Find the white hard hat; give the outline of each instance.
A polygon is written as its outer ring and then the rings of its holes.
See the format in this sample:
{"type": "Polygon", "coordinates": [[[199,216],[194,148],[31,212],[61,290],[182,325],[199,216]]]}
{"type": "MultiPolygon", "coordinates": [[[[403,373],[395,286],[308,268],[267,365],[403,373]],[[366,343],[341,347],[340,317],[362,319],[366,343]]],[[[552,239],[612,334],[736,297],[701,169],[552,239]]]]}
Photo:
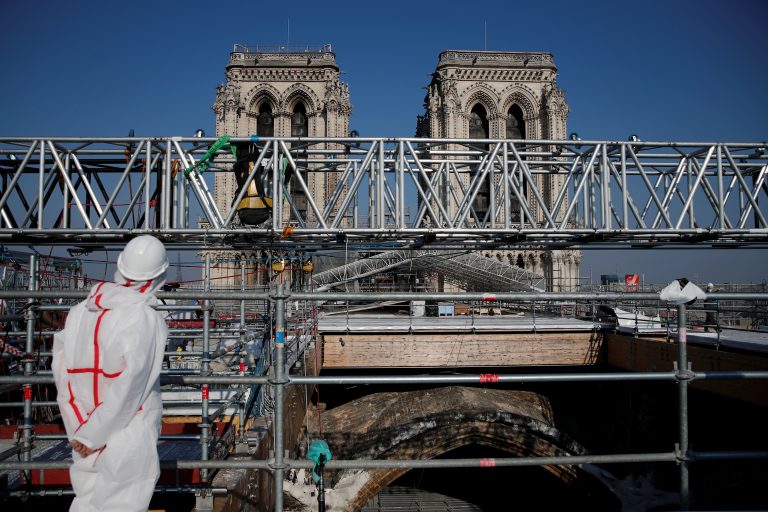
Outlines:
{"type": "Polygon", "coordinates": [[[120,273],[127,279],[138,281],[144,281],[152,279],[159,276],[166,270],[169,265],[166,254],[166,250],[162,242],[150,235],[142,235],[130,241],[118,257],[117,266],[120,273]]]}
{"type": "Polygon", "coordinates": [[[709,282],[711,283],[709,283],[705,286],[708,288],[712,288],[714,287],[713,283],[709,282]]]}

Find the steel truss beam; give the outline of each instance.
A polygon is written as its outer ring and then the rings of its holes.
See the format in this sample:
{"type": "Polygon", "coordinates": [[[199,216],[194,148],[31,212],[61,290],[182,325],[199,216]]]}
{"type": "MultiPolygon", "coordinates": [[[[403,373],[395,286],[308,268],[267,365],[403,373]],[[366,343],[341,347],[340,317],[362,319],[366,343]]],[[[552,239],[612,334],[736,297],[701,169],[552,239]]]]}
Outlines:
{"type": "Polygon", "coordinates": [[[154,232],[169,242],[202,245],[218,242],[255,245],[334,244],[340,239],[366,241],[386,239],[398,248],[476,247],[493,242],[496,248],[515,247],[561,248],[597,244],[653,246],[703,244],[720,247],[768,244],[768,158],[764,144],[588,141],[540,141],[359,138],[274,138],[258,140],[262,153],[247,182],[261,178],[274,197],[271,220],[258,227],[240,226],[235,210],[219,211],[212,195],[212,174],[231,172],[232,156],[222,148],[206,173],[185,171],[200,159],[216,139],[153,138],[0,138],[0,243],[118,243],[140,232],[154,232]],[[287,172],[293,176],[286,185],[281,178],[287,172]],[[330,186],[318,195],[321,180],[330,186]]]}
{"type": "Polygon", "coordinates": [[[320,286],[315,290],[319,292],[343,285],[350,282],[407,265],[412,265],[421,269],[438,272],[451,281],[470,291],[484,290],[491,291],[542,291],[545,286],[545,278],[537,274],[509,264],[472,252],[453,253],[431,250],[420,250],[408,251],[398,250],[384,252],[324,271],[313,276],[313,281],[320,286]]]}

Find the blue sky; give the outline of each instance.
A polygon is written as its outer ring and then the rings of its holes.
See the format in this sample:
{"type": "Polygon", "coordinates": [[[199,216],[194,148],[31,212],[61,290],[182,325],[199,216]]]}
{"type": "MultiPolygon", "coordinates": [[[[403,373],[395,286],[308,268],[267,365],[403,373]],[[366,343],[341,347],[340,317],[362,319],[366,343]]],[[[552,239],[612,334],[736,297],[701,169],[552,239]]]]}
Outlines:
{"type": "MultiPolygon", "coordinates": [[[[0,60],[4,74],[0,82],[0,136],[123,136],[132,128],[137,135],[191,135],[197,127],[214,134],[214,118],[210,108],[233,44],[287,44],[290,17],[290,44],[332,44],[354,105],[350,126],[366,136],[413,136],[416,115],[421,113],[425,87],[442,49],[484,49],[493,50],[552,51],[571,109],[568,128],[586,139],[624,139],[633,132],[645,140],[762,141],[768,139],[768,32],[765,28],[768,3],[760,0],[708,1],[570,1],[376,2],[232,1],[225,3],[193,1],[59,1],[1,3],[0,60]]],[[[655,281],[697,272],[701,279],[759,281],[768,278],[767,251],[669,252],[586,252],[583,273],[644,273],[655,281]]]]}

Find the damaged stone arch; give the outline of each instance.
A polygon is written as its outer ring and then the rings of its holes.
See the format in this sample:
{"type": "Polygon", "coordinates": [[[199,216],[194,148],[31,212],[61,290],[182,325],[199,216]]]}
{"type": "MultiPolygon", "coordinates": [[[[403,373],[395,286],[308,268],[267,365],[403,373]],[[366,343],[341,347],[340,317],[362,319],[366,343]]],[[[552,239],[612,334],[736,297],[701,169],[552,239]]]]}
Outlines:
{"type": "MultiPolygon", "coordinates": [[[[483,446],[504,452],[510,457],[559,456],[581,454],[582,450],[574,444],[567,449],[557,445],[564,439],[550,439],[551,434],[556,431],[528,418],[508,413],[501,413],[495,418],[478,418],[471,420],[466,418],[461,431],[447,435],[440,433],[443,429],[438,421],[429,425],[434,427],[434,433],[427,430],[420,432],[418,439],[430,439],[431,443],[424,442],[425,448],[417,455],[421,459],[433,459],[458,448],[471,445],[483,446]]],[[[371,478],[361,487],[354,501],[346,510],[357,510],[385,488],[409,471],[409,469],[397,468],[371,472],[371,478]]],[[[581,480],[593,480],[592,476],[586,474],[574,466],[541,466],[541,469],[548,472],[567,485],[574,485],[581,480]]],[[[400,449],[388,453],[388,458],[405,458],[412,447],[410,441],[404,441],[400,449]]]]}
{"type": "MultiPolygon", "coordinates": [[[[381,393],[347,403],[326,413],[326,439],[337,459],[432,459],[465,446],[480,446],[503,452],[509,457],[545,457],[586,454],[585,448],[554,427],[548,400],[533,392],[448,386],[443,388],[402,393],[381,393]],[[367,416],[368,422],[355,431],[354,425],[367,416]]],[[[357,472],[359,479],[365,482],[346,503],[346,511],[359,510],[381,491],[409,471],[406,467],[357,472]]],[[[617,500],[608,480],[574,465],[540,467],[564,484],[602,495],[611,501],[617,500]]],[[[328,476],[332,486],[351,473],[347,472],[333,474],[329,472],[328,476]]]]}

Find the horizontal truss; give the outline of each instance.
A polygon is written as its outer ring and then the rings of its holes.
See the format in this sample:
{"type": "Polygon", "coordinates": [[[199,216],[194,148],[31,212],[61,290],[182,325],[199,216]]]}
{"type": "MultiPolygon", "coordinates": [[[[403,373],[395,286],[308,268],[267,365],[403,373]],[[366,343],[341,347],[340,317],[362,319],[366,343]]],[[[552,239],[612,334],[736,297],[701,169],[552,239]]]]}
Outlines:
{"type": "Polygon", "coordinates": [[[262,179],[275,198],[271,219],[260,227],[240,226],[235,210],[219,211],[212,197],[212,174],[231,171],[232,156],[222,149],[206,173],[183,171],[198,163],[215,139],[153,138],[0,138],[0,243],[119,243],[138,233],[153,232],[172,243],[202,246],[209,244],[264,246],[313,244],[326,245],[345,240],[385,240],[398,248],[436,248],[521,247],[555,248],[618,244],[650,246],[701,244],[720,247],[768,244],[768,160],[764,145],[747,143],[692,143],[658,142],[304,138],[267,138],[256,141],[262,150],[260,161],[247,180],[262,179]],[[326,192],[318,196],[316,183],[324,179],[326,192]],[[293,175],[284,185],[283,173],[293,175]]]}
{"type": "Polygon", "coordinates": [[[408,265],[412,265],[421,269],[440,273],[447,279],[469,291],[485,290],[490,291],[542,291],[546,284],[543,276],[483,255],[472,252],[462,252],[458,254],[424,250],[408,251],[399,250],[384,252],[324,271],[313,276],[313,280],[318,286],[317,291],[323,291],[340,286],[353,281],[408,265]]]}

